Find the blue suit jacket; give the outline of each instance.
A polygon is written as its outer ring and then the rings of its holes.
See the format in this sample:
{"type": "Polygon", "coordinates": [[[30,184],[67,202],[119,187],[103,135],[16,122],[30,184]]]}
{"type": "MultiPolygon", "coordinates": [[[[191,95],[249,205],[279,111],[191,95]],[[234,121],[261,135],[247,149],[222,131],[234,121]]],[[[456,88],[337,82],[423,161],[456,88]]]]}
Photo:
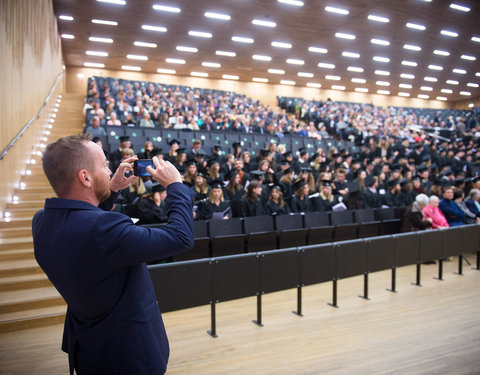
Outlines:
{"type": "Polygon", "coordinates": [[[145,262],[170,256],[193,247],[192,190],[180,183],[172,183],[167,190],[168,227],[159,229],[136,227],[130,218],[120,213],[105,211],[86,202],[56,198],[46,199],[45,208],[34,215],[32,226],[35,256],[39,264],[68,304],[62,349],[68,353],[71,373],[74,367],[79,374],[163,374],[166,370],[169,353],[168,342],[151,280],[145,262]]]}

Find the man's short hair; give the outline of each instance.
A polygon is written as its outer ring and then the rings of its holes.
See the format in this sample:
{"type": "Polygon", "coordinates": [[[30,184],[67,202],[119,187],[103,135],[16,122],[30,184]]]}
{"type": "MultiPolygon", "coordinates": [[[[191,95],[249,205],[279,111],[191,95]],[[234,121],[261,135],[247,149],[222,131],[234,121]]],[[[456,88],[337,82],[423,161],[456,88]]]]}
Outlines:
{"type": "Polygon", "coordinates": [[[48,145],[42,156],[42,164],[44,172],[58,197],[65,196],[69,191],[77,173],[82,169],[93,170],[94,165],[92,157],[85,145],[91,140],[91,136],[87,133],[60,138],[55,142],[48,145]]]}

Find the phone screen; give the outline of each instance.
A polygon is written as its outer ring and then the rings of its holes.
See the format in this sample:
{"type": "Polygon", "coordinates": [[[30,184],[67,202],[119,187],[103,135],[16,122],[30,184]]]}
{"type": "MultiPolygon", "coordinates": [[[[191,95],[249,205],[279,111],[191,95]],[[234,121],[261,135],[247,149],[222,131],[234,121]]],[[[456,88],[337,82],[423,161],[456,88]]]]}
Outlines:
{"type": "Polygon", "coordinates": [[[139,159],[141,160],[136,160],[134,163],[134,175],[137,176],[151,176],[151,174],[147,172],[147,166],[151,165],[153,169],[154,167],[153,160],[149,159],[139,159]]]}

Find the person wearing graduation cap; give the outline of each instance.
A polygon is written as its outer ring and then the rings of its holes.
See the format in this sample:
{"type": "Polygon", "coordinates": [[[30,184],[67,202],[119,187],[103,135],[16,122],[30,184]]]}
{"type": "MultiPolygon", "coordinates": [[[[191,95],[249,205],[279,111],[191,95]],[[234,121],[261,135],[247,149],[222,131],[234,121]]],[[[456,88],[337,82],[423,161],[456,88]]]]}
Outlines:
{"type": "Polygon", "coordinates": [[[185,149],[186,148],[181,148],[177,149],[177,154],[175,159],[175,163],[174,165],[181,174],[184,174],[186,169],[187,155],[185,149]]]}
{"type": "Polygon", "coordinates": [[[293,189],[294,185],[295,171],[290,167],[283,169],[283,175],[280,179],[278,184],[282,189],[284,193],[284,198],[287,203],[290,204],[290,202],[294,193],[293,189]]]}
{"type": "Polygon", "coordinates": [[[224,175],[220,171],[220,164],[217,160],[213,159],[210,159],[207,163],[207,183],[209,184],[214,180],[215,180],[219,179],[223,181],[224,179],[224,175]]]}
{"type": "Polygon", "coordinates": [[[302,166],[300,169],[300,172],[297,177],[296,182],[303,179],[307,184],[309,188],[309,194],[313,194],[314,193],[316,189],[315,184],[315,180],[312,173],[312,169],[310,167],[306,167],[302,166]]]}
{"type": "Polygon", "coordinates": [[[382,205],[385,205],[389,207],[397,207],[401,206],[400,197],[400,193],[401,189],[400,185],[399,180],[389,180],[387,186],[388,184],[388,189],[382,197],[382,205]]]}
{"type": "Polygon", "coordinates": [[[271,189],[268,201],[264,205],[266,215],[283,215],[291,213],[289,207],[283,199],[283,192],[281,186],[275,185],[271,189]]]}
{"type": "Polygon", "coordinates": [[[209,188],[207,182],[207,171],[203,168],[199,167],[195,178],[195,182],[193,187],[191,188],[195,191],[196,195],[195,202],[198,202],[207,198],[209,188]]]}
{"type": "Polygon", "coordinates": [[[323,180],[321,183],[321,188],[318,195],[312,199],[313,206],[315,211],[323,212],[332,210],[333,206],[339,203],[338,196],[333,193],[332,184],[331,180],[323,180]]]}
{"type": "Polygon", "coordinates": [[[110,168],[112,171],[112,173],[114,173],[123,159],[123,150],[126,149],[131,148],[131,142],[129,137],[127,136],[122,136],[120,137],[119,138],[120,144],[118,149],[114,151],[110,154],[110,168]]]}
{"type": "Polygon", "coordinates": [[[197,165],[195,161],[193,160],[188,160],[186,164],[186,168],[185,172],[183,176],[183,183],[189,187],[193,187],[195,183],[195,179],[197,171],[197,165]]]}
{"type": "Polygon", "coordinates": [[[197,152],[194,159],[197,164],[197,167],[206,168],[207,166],[207,162],[205,158],[206,154],[207,153],[203,150],[201,149],[197,151],[197,152]]]}
{"type": "Polygon", "coordinates": [[[170,149],[167,154],[166,152],[164,155],[164,160],[168,161],[173,164],[175,164],[176,161],[177,151],[181,142],[179,140],[175,139],[170,139],[172,140],[168,141],[168,145],[170,146],[170,149]]]}
{"type": "Polygon", "coordinates": [[[241,158],[242,154],[242,147],[241,143],[237,142],[234,142],[232,145],[233,150],[232,152],[235,158],[235,159],[240,158],[241,158]]]}
{"type": "Polygon", "coordinates": [[[230,201],[230,205],[232,208],[232,213],[233,217],[241,217],[240,203],[244,193],[244,186],[242,185],[240,176],[235,170],[231,170],[225,177],[228,181],[228,183],[224,191],[226,198],[230,201]]]}
{"type": "Polygon", "coordinates": [[[164,223],[168,221],[167,214],[166,205],[164,200],[162,200],[162,193],[166,192],[166,189],[159,182],[154,182],[151,186],[151,193],[144,194],[140,199],[137,205],[137,210],[139,217],[138,225],[164,223]]]}
{"type": "Polygon", "coordinates": [[[406,178],[404,178],[399,181],[400,186],[399,203],[400,206],[409,207],[415,200],[415,196],[412,191],[413,187],[411,181],[406,178]]]}
{"type": "Polygon", "coordinates": [[[364,201],[365,205],[365,208],[371,208],[369,209],[380,208],[382,205],[382,196],[378,192],[378,178],[373,176],[367,176],[365,180],[366,189],[363,192],[364,201]]]}
{"type": "Polygon", "coordinates": [[[214,160],[216,161],[221,165],[224,161],[225,159],[221,152],[222,151],[222,147],[219,145],[214,145],[212,148],[212,154],[209,158],[209,162],[210,160],[214,160]]]}
{"type": "Polygon", "coordinates": [[[270,188],[271,188],[270,184],[266,183],[265,180],[265,174],[263,171],[259,170],[255,170],[250,173],[251,181],[257,181],[261,183],[262,193],[261,191],[260,197],[263,205],[266,201],[267,201],[270,193],[270,188]]]}
{"type": "Polygon", "coordinates": [[[230,202],[224,199],[223,188],[223,181],[219,179],[215,179],[210,182],[210,190],[208,194],[208,198],[199,204],[199,218],[203,220],[211,220],[214,213],[224,213],[221,219],[229,219],[232,214],[230,208],[230,202]]]}
{"type": "Polygon", "coordinates": [[[262,190],[262,183],[254,180],[255,181],[251,181],[247,187],[245,195],[242,198],[240,203],[241,217],[261,216],[265,214],[263,203],[261,198],[262,190]]]}
{"type": "Polygon", "coordinates": [[[147,140],[144,145],[144,152],[138,154],[139,159],[152,159],[154,155],[155,156],[160,152],[162,151],[161,147],[160,149],[155,148],[152,142],[147,140]]]}
{"type": "Polygon", "coordinates": [[[294,183],[294,194],[292,198],[290,203],[291,207],[290,207],[292,212],[299,213],[304,212],[302,213],[313,212],[313,205],[311,200],[308,195],[309,193],[309,188],[307,182],[302,179],[294,183]]]}
{"type": "Polygon", "coordinates": [[[292,168],[296,171],[294,172],[298,175],[300,172],[301,167],[308,168],[310,167],[309,159],[309,155],[308,151],[304,148],[300,148],[299,151],[299,156],[298,160],[292,163],[292,168]]]}

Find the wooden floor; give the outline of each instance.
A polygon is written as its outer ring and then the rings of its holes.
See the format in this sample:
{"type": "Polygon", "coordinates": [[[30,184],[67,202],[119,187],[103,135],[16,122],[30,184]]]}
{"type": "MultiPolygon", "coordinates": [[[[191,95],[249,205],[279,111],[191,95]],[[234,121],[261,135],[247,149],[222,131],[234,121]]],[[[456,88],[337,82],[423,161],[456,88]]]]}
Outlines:
{"type": "MultiPolygon", "coordinates": [[[[437,265],[422,265],[422,288],[410,284],[415,278],[415,266],[400,268],[397,273],[397,294],[385,291],[390,285],[390,271],[370,275],[370,301],[356,297],[363,292],[363,278],[359,277],[339,281],[338,310],[327,305],[331,300],[331,282],[304,288],[303,318],[290,313],[296,308],[296,290],[265,295],[263,299],[263,327],[258,327],[251,322],[256,316],[256,298],[248,298],[217,305],[217,338],[211,338],[206,332],[210,327],[210,308],[206,306],[164,314],[172,352],[167,374],[404,374],[480,374],[480,272],[464,266],[464,276],[456,275],[457,260],[444,263],[444,281],[435,280],[437,265]]],[[[0,374],[67,374],[67,356],[59,350],[63,325],[0,334],[0,374]]]]}

